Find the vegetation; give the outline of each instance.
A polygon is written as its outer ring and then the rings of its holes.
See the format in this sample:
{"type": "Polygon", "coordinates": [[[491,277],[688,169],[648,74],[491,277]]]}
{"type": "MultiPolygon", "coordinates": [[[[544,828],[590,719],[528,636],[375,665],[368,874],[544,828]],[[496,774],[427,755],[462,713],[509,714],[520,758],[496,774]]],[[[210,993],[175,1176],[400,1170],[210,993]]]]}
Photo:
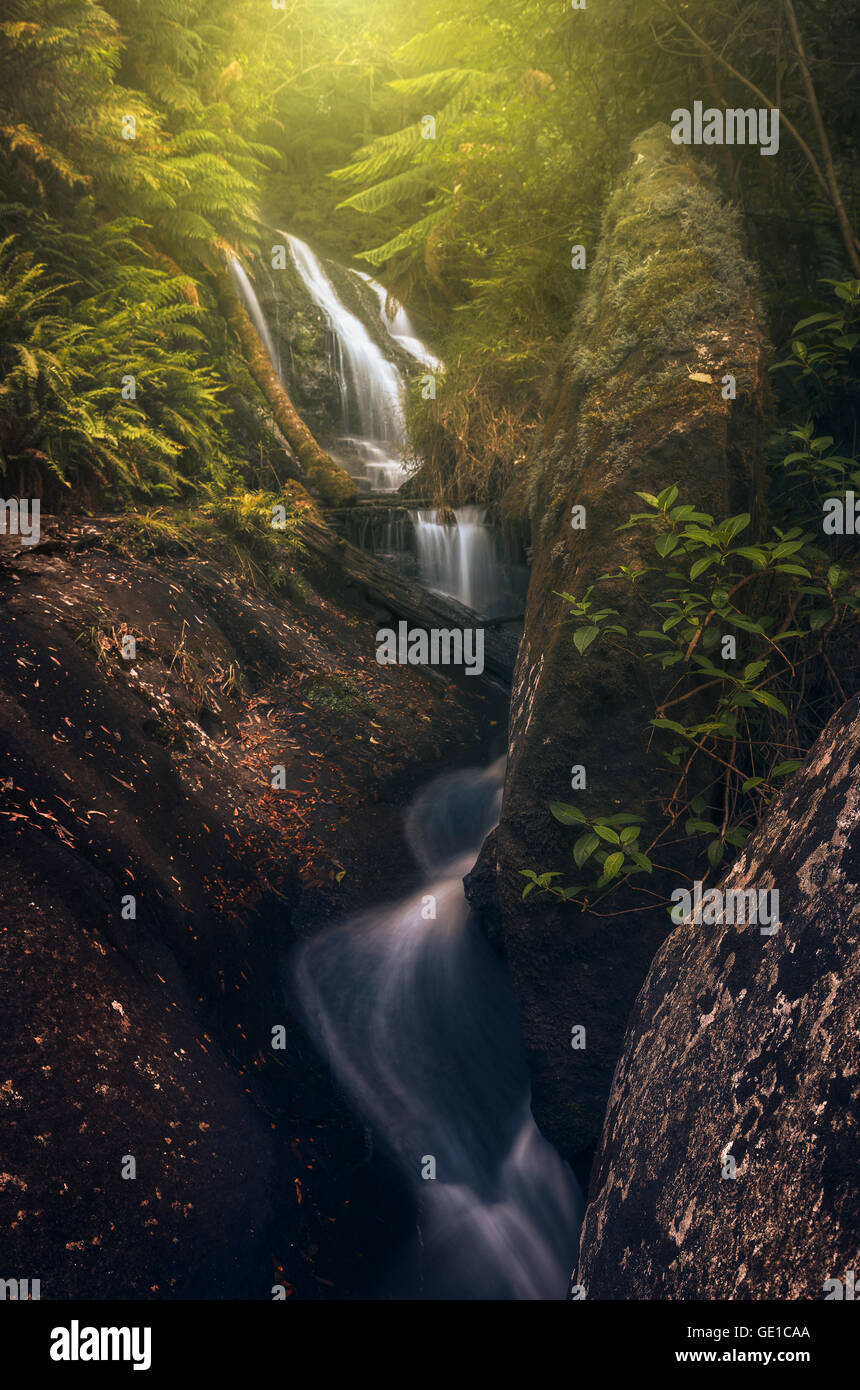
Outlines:
{"type": "MultiPolygon", "coordinates": [[[[350,502],[355,488],[318,445],[270,365],[225,266],[232,255],[252,268],[269,254],[273,226],[288,226],[324,252],[371,268],[409,307],[448,368],[433,395],[416,382],[408,410],[421,490],[445,502],[488,501],[522,519],[532,495],[544,392],[585,286],[609,192],[628,163],[631,141],[680,105],[775,106],[782,112],[780,158],[726,145],[697,151],[737,210],[722,213],[714,245],[727,227],[761,269],[774,340],[790,342],[773,373],[777,411],[770,451],[769,521],[711,516],[668,486],[628,523],[653,534],[655,560],[646,573],[611,575],[589,594],[568,597],[574,640],[585,661],[596,643],[629,643],[644,665],[678,672],[674,693],[654,710],[653,750],[679,769],[678,789],[664,816],[704,843],[711,866],[738,845],[856,674],[857,566],[850,546],[819,533],[821,501],[856,487],[858,296],[856,60],[859,15],[847,0],[725,0],[720,8],[668,0],[601,0],[581,8],[532,0],[423,0],[408,8],[389,0],[150,0],[8,0],[0,28],[0,476],[6,495],[39,496],[49,508],[137,510],[116,544],[182,544],[191,530],[230,552],[248,581],[302,590],[289,562],[290,535],[277,537],[267,516],[295,462],[328,502],[350,502]],[[633,633],[613,621],[612,585],[647,586],[654,623],[633,633]],[[737,664],[719,664],[717,632],[738,635],[737,664]],[[692,789],[701,762],[716,770],[705,793],[692,789]]],[[[598,868],[594,889],[649,870],[654,845],[617,816],[585,821],[573,853],[578,870],[598,868]]],[[[605,352],[628,351],[618,306],[605,305],[605,352]]]]}
{"type": "MultiPolygon", "coordinates": [[[[322,5],[302,0],[267,6],[260,0],[105,0],[10,0],[0,31],[0,222],[5,233],[0,285],[6,310],[0,345],[0,466],[7,491],[41,491],[50,504],[115,504],[258,484],[279,446],[247,406],[250,394],[308,460],[314,448],[264,375],[234,306],[224,305],[223,254],[233,251],[250,264],[268,249],[269,225],[287,225],[341,260],[362,257],[410,305],[450,366],[443,390],[426,400],[417,387],[410,411],[416,452],[424,461],[426,487],[449,500],[499,499],[528,456],[540,414],[541,390],[587,276],[571,269],[571,247],[593,251],[606,195],[626,163],[629,141],[683,100],[704,93],[718,105],[762,100],[782,111],[783,144],[778,161],[724,146],[704,151],[742,212],[751,254],[763,249],[777,336],[814,309],[820,276],[860,275],[855,231],[857,119],[848,81],[857,14],[847,0],[810,0],[799,15],[789,0],[732,0],[718,11],[667,0],[604,0],[581,9],[507,0],[489,9],[471,0],[402,7],[389,0],[322,5]],[[136,396],[120,393],[128,376],[135,377],[136,396]]],[[[311,462],[323,490],[343,491],[344,481],[319,458],[311,462]]]]}
{"type": "Polygon", "coordinates": [[[527,881],[522,896],[535,891],[592,906],[625,881],[653,874],[661,848],[686,835],[697,864],[701,852],[713,872],[740,847],[828,720],[860,682],[860,575],[853,524],[822,530],[822,505],[827,499],[852,513],[854,491],[860,492],[860,462],[846,454],[847,440],[818,434],[813,413],[837,419],[858,386],[860,280],[833,284],[839,311],[822,311],[796,325],[789,357],[774,367],[776,375],[789,375],[794,392],[796,424],[787,423],[775,437],[771,463],[770,526],[766,534],[750,536],[751,515],[745,513],[716,521],[669,486],[658,495],[636,493],[646,509],[635,511],[622,529],[643,528],[653,537],[654,564],[605,574],[580,597],[564,593],[574,646],[583,658],[603,642],[635,655],[646,678],[650,667],[672,672],[677,680],[655,707],[648,744],[653,755],[679,770],[672,794],[659,809],[659,827],[645,848],[640,844],[644,818],[630,813],[587,817],[577,805],[556,802],[549,808],[555,819],[578,830],[571,854],[582,881],[568,884],[560,872],[520,871],[527,881]],[[638,588],[652,624],[632,633],[620,623],[610,595],[618,584],[638,588]]]}

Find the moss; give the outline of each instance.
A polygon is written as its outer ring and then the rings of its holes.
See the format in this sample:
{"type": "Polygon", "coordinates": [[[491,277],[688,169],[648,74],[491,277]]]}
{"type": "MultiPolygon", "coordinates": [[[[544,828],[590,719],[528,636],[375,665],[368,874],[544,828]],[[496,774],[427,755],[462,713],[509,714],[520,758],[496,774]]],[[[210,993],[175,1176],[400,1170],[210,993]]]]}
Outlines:
{"type": "Polygon", "coordinates": [[[305,701],[315,708],[336,713],[355,714],[358,710],[368,715],[374,712],[375,706],[350,677],[324,674],[315,677],[303,693],[305,701]]]}
{"type": "Polygon", "coordinates": [[[669,435],[680,420],[705,422],[722,431],[729,408],[719,392],[723,373],[736,374],[738,391],[759,389],[737,351],[740,342],[716,331],[712,325],[760,318],[755,271],[740,250],[738,216],[722,200],[710,176],[686,151],[672,145],[668,125],[647,130],[632,143],[633,163],[606,208],[601,242],[548,405],[543,454],[531,484],[533,512],[539,513],[544,537],[552,532],[587,461],[599,456],[606,480],[635,468],[638,451],[669,435]],[[691,370],[712,375],[713,384],[690,381],[691,370]]]}
{"type": "Polygon", "coordinates": [[[358,491],[356,482],[341,468],[325,456],[320,456],[313,461],[304,463],[307,482],[319,495],[323,503],[328,506],[351,506],[356,502],[358,491]]]}

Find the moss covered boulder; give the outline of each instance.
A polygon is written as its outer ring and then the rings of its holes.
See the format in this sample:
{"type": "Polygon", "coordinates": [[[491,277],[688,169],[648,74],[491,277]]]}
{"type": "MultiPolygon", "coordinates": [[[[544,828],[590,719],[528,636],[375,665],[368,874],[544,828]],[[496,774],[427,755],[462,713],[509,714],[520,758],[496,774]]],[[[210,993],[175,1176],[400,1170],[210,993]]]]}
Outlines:
{"type": "MultiPolygon", "coordinates": [[[[509,769],[500,824],[470,882],[472,901],[508,959],[519,995],[533,1078],[533,1105],[539,1124],[569,1158],[585,1154],[596,1141],[630,1006],[669,924],[666,908],[643,908],[643,895],[621,890],[597,914],[534,893],[524,902],[521,869],[558,872],[571,881],[573,832],[550,816],[551,800],[574,801],[587,814],[638,813],[653,822],[655,805],[669,791],[668,774],[648,751],[649,724],[661,688],[646,689],[640,661],[598,642],[583,658],[574,647],[561,590],[580,598],[605,572],[653,563],[653,539],[636,530],[617,530],[640,505],[634,493],[679,485],[681,498],[717,516],[758,510],[757,463],[765,431],[766,363],[755,272],[742,253],[736,219],[695,159],[671,143],[667,126],[646,131],[632,146],[632,164],[607,207],[599,249],[585,272],[589,282],[547,399],[544,445],[530,478],[534,562],[512,699],[509,769]],[[586,790],[571,791],[571,768],[586,768],[586,790]],[[585,1027],[586,1047],[571,1048],[571,1028],[585,1027]],[[574,506],[585,507],[586,529],[571,528],[574,506]],[[724,400],[721,380],[733,375],[737,396],[724,400]]],[[[630,631],[647,626],[641,588],[615,584],[605,594],[630,631]]]]}

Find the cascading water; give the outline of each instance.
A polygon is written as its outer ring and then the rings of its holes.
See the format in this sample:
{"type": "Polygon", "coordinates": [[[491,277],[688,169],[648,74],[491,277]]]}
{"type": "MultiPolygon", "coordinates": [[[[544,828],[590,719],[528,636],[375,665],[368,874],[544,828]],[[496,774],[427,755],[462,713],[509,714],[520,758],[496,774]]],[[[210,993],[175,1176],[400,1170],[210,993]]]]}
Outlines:
{"type": "Polygon", "coordinates": [[[263,343],[272,365],[278,376],[282,380],[279,357],[264,314],[251,281],[238,259],[232,256],[229,264],[245,306],[263,343]]]}
{"type": "Polygon", "coordinates": [[[439,521],[437,510],[414,512],[415,534],[419,580],[426,588],[451,596],[478,612],[487,614],[496,590],[496,558],[492,531],[486,524],[484,508],[466,507],[455,510],[455,522],[439,521]]]}
{"type": "Polygon", "coordinates": [[[419,581],[426,588],[454,598],[487,618],[515,615],[521,612],[527,583],[527,571],[523,565],[510,562],[504,555],[498,528],[489,525],[484,507],[471,506],[455,509],[454,520],[441,520],[437,510],[412,512],[419,581]]]}
{"type": "Polygon", "coordinates": [[[429,369],[438,372],[443,371],[443,364],[431,353],[417,336],[405,308],[396,301],[390,301],[387,290],[366,273],[358,270],[353,272],[372,289],[379,301],[382,320],[390,336],[396,340],[401,348],[429,369]],[[389,302],[395,306],[393,312],[389,312],[389,302]]]}
{"type": "Polygon", "coordinates": [[[406,446],[406,430],[402,404],[403,380],[395,363],[388,360],[370,336],[364,324],[342,304],[332,284],[311,248],[297,237],[280,231],[288,243],[297,271],[313,300],[325,314],[331,335],[332,365],[338,384],[346,442],[363,467],[364,475],[370,479],[372,490],[392,490],[400,486],[408,476],[403,462],[406,446]]]}
{"type": "Polygon", "coordinates": [[[497,817],[505,762],[501,759],[488,769],[448,773],[425,787],[407,816],[407,839],[428,880],[420,892],[396,904],[363,914],[314,938],[302,948],[295,962],[294,983],[305,1021],[357,1109],[388,1146],[410,1184],[419,1213],[420,1249],[412,1255],[421,1272],[402,1270],[402,1287],[415,1287],[415,1297],[481,1299],[564,1299],[574,1258],[583,1203],[573,1174],[536,1128],[530,1112],[528,1080],[515,1003],[505,970],[470,918],[461,882],[497,817]]]}
{"type": "MultiPolygon", "coordinates": [[[[408,477],[403,458],[407,442],[402,405],[403,380],[395,363],[387,360],[359,318],[344,307],[314,252],[301,239],[283,231],[297,270],[314,302],[323,310],[330,331],[331,363],[338,384],[346,453],[339,461],[373,491],[393,491],[408,477]]],[[[454,598],[487,618],[520,613],[526,585],[526,572],[522,564],[505,556],[497,528],[489,526],[482,507],[457,508],[454,520],[440,520],[437,511],[412,511],[410,516],[418,580],[425,587],[454,598]]],[[[379,298],[383,321],[392,338],[424,365],[438,370],[442,367],[417,338],[405,310],[388,313],[386,289],[364,273],[356,272],[379,298]]],[[[277,351],[252,283],[241,264],[234,258],[230,264],[244,301],[279,377],[281,373],[277,351]]],[[[388,537],[381,553],[397,556],[405,550],[405,527],[401,524],[388,537]]]]}

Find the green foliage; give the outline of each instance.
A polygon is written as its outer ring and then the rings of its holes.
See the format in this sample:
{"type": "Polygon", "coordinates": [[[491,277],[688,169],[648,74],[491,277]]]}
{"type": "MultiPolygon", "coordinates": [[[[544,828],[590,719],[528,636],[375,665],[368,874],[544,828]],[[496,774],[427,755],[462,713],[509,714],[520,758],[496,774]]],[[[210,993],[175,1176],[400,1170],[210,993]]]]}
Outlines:
{"type": "Polygon", "coordinates": [[[187,554],[193,552],[209,556],[230,569],[243,586],[280,595],[300,604],[312,593],[303,571],[314,562],[300,535],[301,510],[282,495],[261,491],[224,493],[195,510],[157,508],[125,517],[121,526],[111,533],[108,543],[119,553],[149,558],[164,554],[187,554]],[[277,508],[283,507],[286,514],[284,525],[273,525],[277,508]]]}
{"type": "Polygon", "coordinates": [[[19,238],[7,238],[0,248],[0,303],[4,311],[0,326],[0,467],[7,487],[34,486],[38,493],[68,490],[80,498],[179,495],[195,479],[222,480],[229,473],[219,384],[206,363],[203,339],[194,322],[197,310],[185,300],[183,279],[140,264],[111,262],[110,251],[125,243],[131,224],[118,222],[99,228],[95,247],[103,272],[112,264],[115,274],[94,293],[84,284],[59,283],[30,253],[19,249],[19,238]],[[133,375],[136,399],[123,399],[122,384],[133,375]]]}
{"type": "MultiPolygon", "coordinates": [[[[751,544],[738,544],[751,521],[746,513],[720,521],[679,500],[677,487],[672,485],[657,496],[637,492],[647,509],[633,514],[624,528],[641,528],[652,534],[655,564],[637,569],[625,566],[601,577],[600,585],[636,586],[654,624],[632,633],[613,620],[618,610],[599,605],[590,587],[580,599],[564,593],[575,646],[583,658],[599,643],[632,651],[643,665],[672,671],[675,681],[655,711],[649,743],[655,755],[680,772],[671,800],[661,808],[661,824],[644,852],[639,846],[643,818],[626,813],[590,818],[578,807],[554,802],[549,809],[557,820],[581,829],[572,851],[578,871],[594,856],[602,872],[590,886],[590,905],[611,886],[653,871],[652,853],[684,816],[684,835],[703,846],[711,871],[740,847],[827,718],[845,695],[828,654],[856,648],[860,630],[860,575],[856,561],[849,567],[836,562],[818,535],[793,527],[751,544]],[[703,767],[708,769],[709,797],[686,790],[698,781],[703,767]],[[736,658],[722,656],[727,635],[737,643],[736,658]],[[693,701],[695,717],[684,714],[693,701]]],[[[523,870],[532,886],[567,900],[588,890],[580,883],[569,889],[523,870]]]]}
{"type": "MultiPolygon", "coordinates": [[[[113,417],[90,473],[106,500],[163,485],[174,492],[222,478],[225,455],[249,483],[260,432],[246,401],[253,395],[215,306],[208,277],[213,258],[225,243],[246,257],[266,249],[269,225],[288,226],[343,260],[361,253],[417,317],[450,369],[435,401],[415,393],[408,414],[427,489],[457,500],[499,497],[520,473],[539,421],[541,392],[588,274],[570,270],[571,244],[595,248],[606,194],[627,162],[630,138],[670,112],[693,86],[716,85],[719,101],[747,105],[748,89],[721,62],[769,90],[776,60],[781,105],[814,145],[802,76],[786,43],[774,61],[771,36],[784,33],[778,0],[738,0],[691,15],[677,0],[605,0],[582,11],[537,0],[455,0],[405,7],[392,0],[292,1],[284,12],[247,0],[7,0],[0,31],[0,218],[56,284],[66,285],[69,312],[92,300],[81,353],[108,319],[96,298],[110,286],[117,303],[133,304],[143,270],[164,272],[201,313],[167,343],[157,377],[172,393],[157,409],[152,394],[140,408],[138,455],[152,447],[152,461],[144,466],[113,417]],[[183,382],[188,360],[166,367],[172,352],[195,352],[192,327],[205,334],[222,435],[217,441],[212,400],[206,407],[208,438],[195,438],[197,401],[183,382]],[[84,243],[109,225],[125,225],[128,243],[92,256],[84,243]],[[711,72],[684,24],[692,22],[721,58],[711,72]],[[125,118],[135,118],[135,139],[123,139],[125,118]],[[427,115],[435,120],[435,138],[425,140],[427,115]]],[[[832,355],[851,350],[856,300],[817,322],[807,302],[810,273],[842,274],[832,210],[797,143],[787,136],[764,181],[761,162],[736,151],[703,151],[748,219],[746,229],[786,281],[771,298],[777,315],[808,320],[810,356],[780,368],[779,380],[811,372],[798,394],[808,409],[790,425],[835,440],[827,455],[835,466],[852,451],[842,431],[817,427],[836,368],[832,355]]],[[[856,116],[840,81],[842,54],[857,21],[846,0],[810,6],[802,19],[821,95],[826,93],[836,174],[851,205],[849,152],[856,141],[856,116]]],[[[83,469],[32,440],[23,446],[65,492],[83,469]]],[[[155,349],[146,342],[150,287],[145,289],[138,345],[130,316],[119,324],[129,369],[155,349]]],[[[63,371],[94,372],[94,362],[76,364],[76,338],[63,359],[63,371]]],[[[20,375],[7,398],[10,411],[25,385],[20,375]]],[[[49,387],[48,359],[40,357],[43,390],[49,387]]],[[[810,441],[795,435],[796,454],[810,441]]]]}
{"type": "Polygon", "coordinates": [[[860,473],[856,460],[856,424],[860,393],[860,281],[826,281],[839,305],[821,309],[798,322],[792,331],[790,354],[771,368],[783,406],[780,425],[771,443],[770,460],[774,506],[805,524],[820,519],[822,500],[860,487],[860,473]]]}

